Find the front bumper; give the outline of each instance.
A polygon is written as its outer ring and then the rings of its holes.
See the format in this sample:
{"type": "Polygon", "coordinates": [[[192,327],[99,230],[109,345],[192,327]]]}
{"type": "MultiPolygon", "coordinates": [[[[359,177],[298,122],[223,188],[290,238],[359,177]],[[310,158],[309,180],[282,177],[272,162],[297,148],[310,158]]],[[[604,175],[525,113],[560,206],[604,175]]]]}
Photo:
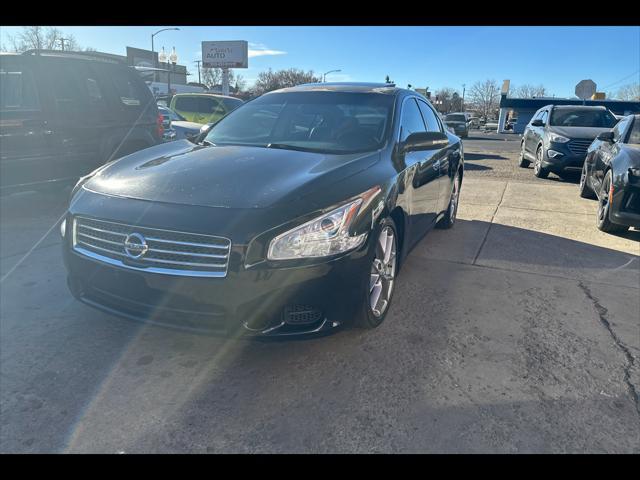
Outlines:
{"type": "Polygon", "coordinates": [[[87,257],[73,250],[68,240],[64,242],[63,255],[68,274],[69,288],[76,298],[91,306],[116,315],[160,325],[200,332],[236,336],[286,336],[315,334],[336,329],[357,314],[363,298],[370,265],[369,253],[371,241],[370,237],[359,249],[327,262],[304,266],[281,268],[266,265],[262,268],[248,269],[242,266],[230,268],[225,278],[201,278],[142,272],[108,264],[87,257]]]}
{"type": "Polygon", "coordinates": [[[550,142],[544,150],[545,154],[542,162],[542,166],[553,171],[574,170],[582,169],[586,155],[586,151],[583,153],[577,154],[571,151],[566,143],[562,143],[550,142]],[[550,150],[562,154],[553,158],[549,154],[550,150]]]}
{"type": "Polygon", "coordinates": [[[625,174],[623,178],[618,178],[614,183],[614,193],[610,208],[609,217],[611,222],[636,228],[640,228],[640,178],[625,174]]]}

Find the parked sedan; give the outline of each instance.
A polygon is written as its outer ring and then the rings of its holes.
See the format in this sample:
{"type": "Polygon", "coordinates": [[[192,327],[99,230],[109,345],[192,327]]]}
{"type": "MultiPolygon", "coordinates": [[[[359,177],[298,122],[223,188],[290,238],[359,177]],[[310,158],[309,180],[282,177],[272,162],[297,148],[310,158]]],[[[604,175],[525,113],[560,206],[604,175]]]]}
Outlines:
{"type": "Polygon", "coordinates": [[[589,148],[584,164],[580,184],[580,195],[584,198],[598,198],[597,227],[604,232],[625,231],[629,226],[640,228],[640,115],[631,115],[622,119],[613,130],[601,133],[589,148]]]}
{"type": "Polygon", "coordinates": [[[445,122],[449,128],[450,126],[456,135],[463,138],[467,138],[469,133],[469,125],[466,113],[450,113],[445,116],[445,122]]]}
{"type": "Polygon", "coordinates": [[[164,126],[166,122],[165,132],[174,133],[169,140],[190,139],[198,136],[203,125],[203,124],[188,121],[183,117],[169,108],[158,106],[158,109],[164,120],[163,125],[164,126]]]}
{"type": "Polygon", "coordinates": [[[454,225],[463,173],[463,150],[459,138],[444,130],[433,107],[418,93],[385,84],[311,84],[270,92],[242,106],[211,127],[201,145],[180,140],[148,149],[100,168],[76,184],[63,228],[63,251],[71,291],[80,301],[114,314],[192,329],[271,336],[327,332],[350,321],[367,328],[377,327],[388,314],[399,270],[413,246],[434,226],[445,228],[454,225]]]}
{"type": "Polygon", "coordinates": [[[588,147],[599,134],[614,127],[618,121],[612,112],[601,106],[569,106],[547,105],[536,112],[525,129],[521,143],[521,152],[519,166],[526,168],[533,160],[534,164],[534,176],[541,178],[546,178],[552,172],[560,176],[571,170],[582,168],[588,147]]]}

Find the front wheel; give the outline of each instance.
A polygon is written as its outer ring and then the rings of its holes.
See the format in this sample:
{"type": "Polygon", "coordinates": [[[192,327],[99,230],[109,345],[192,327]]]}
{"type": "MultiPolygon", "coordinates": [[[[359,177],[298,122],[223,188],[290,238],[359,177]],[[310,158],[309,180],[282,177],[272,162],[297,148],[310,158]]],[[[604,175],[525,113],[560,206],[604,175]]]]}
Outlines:
{"type": "Polygon", "coordinates": [[[610,169],[606,174],[602,184],[598,202],[597,225],[598,229],[604,232],[609,233],[622,232],[628,230],[627,226],[616,224],[609,220],[610,210],[611,207],[610,202],[609,194],[612,182],[612,175],[610,169]]]}
{"type": "Polygon", "coordinates": [[[595,193],[589,184],[588,172],[586,160],[582,169],[579,188],[580,197],[590,199],[595,199],[596,197],[595,193]]]}
{"type": "Polygon", "coordinates": [[[381,223],[375,245],[375,250],[369,271],[366,275],[365,282],[365,293],[361,310],[355,321],[357,327],[371,329],[377,327],[383,322],[388,312],[393,293],[398,260],[397,256],[398,240],[396,226],[392,218],[388,217],[381,223]]]}
{"type": "Polygon", "coordinates": [[[542,166],[542,160],[544,153],[541,145],[536,152],[536,159],[534,163],[534,175],[539,178],[547,178],[549,174],[549,170],[542,166]]]}
{"type": "Polygon", "coordinates": [[[525,158],[525,145],[523,141],[521,145],[521,151],[518,166],[522,168],[528,168],[531,162],[525,158]]]}

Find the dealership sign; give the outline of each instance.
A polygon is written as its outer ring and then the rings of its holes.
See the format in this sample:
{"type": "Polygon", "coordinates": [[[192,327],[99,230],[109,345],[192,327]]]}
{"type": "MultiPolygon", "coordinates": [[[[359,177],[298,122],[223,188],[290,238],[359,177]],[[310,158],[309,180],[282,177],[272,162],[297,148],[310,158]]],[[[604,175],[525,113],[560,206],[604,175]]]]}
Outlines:
{"type": "Polygon", "coordinates": [[[202,41],[202,63],[204,68],[248,68],[248,41],[202,41]]]}

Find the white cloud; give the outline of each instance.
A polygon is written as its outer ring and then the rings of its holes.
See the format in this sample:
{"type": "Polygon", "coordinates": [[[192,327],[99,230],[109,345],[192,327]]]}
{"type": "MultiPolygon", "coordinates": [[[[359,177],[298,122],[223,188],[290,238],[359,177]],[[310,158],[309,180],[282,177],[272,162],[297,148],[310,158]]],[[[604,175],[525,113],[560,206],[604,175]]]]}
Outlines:
{"type": "Polygon", "coordinates": [[[286,54],[288,52],[279,50],[269,49],[266,45],[257,43],[249,43],[248,56],[250,58],[261,56],[265,56],[282,55],[286,54]]]}

